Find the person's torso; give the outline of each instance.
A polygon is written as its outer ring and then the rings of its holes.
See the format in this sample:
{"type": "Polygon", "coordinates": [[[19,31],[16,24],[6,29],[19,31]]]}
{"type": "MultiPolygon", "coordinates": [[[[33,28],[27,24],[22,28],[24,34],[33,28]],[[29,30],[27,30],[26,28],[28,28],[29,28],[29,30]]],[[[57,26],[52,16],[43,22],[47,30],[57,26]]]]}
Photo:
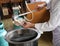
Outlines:
{"type": "Polygon", "coordinates": [[[52,8],[50,8],[53,12],[55,8],[59,7],[60,9],[60,0],[51,0],[51,6],[50,7],[52,8]]]}
{"type": "Polygon", "coordinates": [[[50,11],[50,19],[52,23],[56,23],[57,21],[57,25],[60,26],[60,0],[51,0],[50,11]]]}

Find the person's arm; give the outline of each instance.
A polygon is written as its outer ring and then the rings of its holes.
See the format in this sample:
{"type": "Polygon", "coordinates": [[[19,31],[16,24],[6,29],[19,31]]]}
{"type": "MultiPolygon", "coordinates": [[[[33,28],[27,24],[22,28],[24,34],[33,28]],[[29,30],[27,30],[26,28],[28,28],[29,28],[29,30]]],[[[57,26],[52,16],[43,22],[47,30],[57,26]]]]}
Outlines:
{"type": "Polygon", "coordinates": [[[56,27],[60,25],[60,15],[59,11],[60,13],[60,8],[58,7],[56,7],[53,12],[52,12],[50,16],[50,20],[47,22],[43,23],[39,23],[35,24],[35,27],[36,29],[42,31],[40,32],[50,31],[54,30],[56,27]]]}

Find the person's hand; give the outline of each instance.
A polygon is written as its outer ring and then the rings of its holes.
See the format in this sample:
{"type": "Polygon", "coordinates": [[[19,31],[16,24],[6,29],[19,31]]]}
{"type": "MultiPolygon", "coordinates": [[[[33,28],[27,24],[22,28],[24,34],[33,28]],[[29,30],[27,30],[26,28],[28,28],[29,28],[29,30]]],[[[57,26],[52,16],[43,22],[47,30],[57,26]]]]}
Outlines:
{"type": "Polygon", "coordinates": [[[25,23],[23,22],[13,21],[13,25],[14,24],[18,26],[21,26],[25,23]]]}
{"type": "Polygon", "coordinates": [[[20,25],[17,21],[13,21],[13,25],[14,24],[18,26],[20,25]]]}
{"type": "Polygon", "coordinates": [[[25,22],[24,18],[23,20],[19,19],[21,20],[14,20],[13,23],[14,24],[18,26],[22,26],[25,22]]]}
{"type": "Polygon", "coordinates": [[[34,28],[35,24],[28,22],[27,22],[21,26],[25,27],[23,28],[34,28]]]}
{"type": "Polygon", "coordinates": [[[22,26],[24,28],[34,28],[35,24],[28,22],[26,22],[22,21],[24,22],[13,21],[14,24],[18,26],[22,26]]]}

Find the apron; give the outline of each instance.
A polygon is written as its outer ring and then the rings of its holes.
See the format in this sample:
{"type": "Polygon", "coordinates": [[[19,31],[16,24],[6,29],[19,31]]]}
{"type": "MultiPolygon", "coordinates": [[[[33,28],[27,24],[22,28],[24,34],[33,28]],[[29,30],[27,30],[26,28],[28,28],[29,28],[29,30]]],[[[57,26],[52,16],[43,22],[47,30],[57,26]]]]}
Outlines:
{"type": "MultiPolygon", "coordinates": [[[[53,32],[53,46],[60,46],[60,24],[53,32]]],[[[51,7],[51,13],[53,9],[54,10],[56,6],[57,8],[60,4],[60,0],[52,0],[51,7]]]]}
{"type": "Polygon", "coordinates": [[[60,26],[58,26],[53,32],[53,46],[60,46],[60,26]]]}

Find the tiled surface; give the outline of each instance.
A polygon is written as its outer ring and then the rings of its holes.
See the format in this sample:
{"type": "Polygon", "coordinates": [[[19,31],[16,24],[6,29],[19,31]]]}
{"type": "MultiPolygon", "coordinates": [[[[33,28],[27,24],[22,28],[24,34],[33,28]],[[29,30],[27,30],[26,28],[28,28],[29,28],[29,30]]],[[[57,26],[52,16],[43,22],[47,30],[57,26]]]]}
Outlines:
{"type": "MultiPolygon", "coordinates": [[[[48,33],[44,33],[43,36],[42,34],[39,40],[38,41],[38,46],[52,46],[52,36],[51,32],[46,32],[48,33]]],[[[4,21],[3,19],[5,29],[8,31],[13,29],[13,26],[12,19],[5,19],[4,21]]]]}

